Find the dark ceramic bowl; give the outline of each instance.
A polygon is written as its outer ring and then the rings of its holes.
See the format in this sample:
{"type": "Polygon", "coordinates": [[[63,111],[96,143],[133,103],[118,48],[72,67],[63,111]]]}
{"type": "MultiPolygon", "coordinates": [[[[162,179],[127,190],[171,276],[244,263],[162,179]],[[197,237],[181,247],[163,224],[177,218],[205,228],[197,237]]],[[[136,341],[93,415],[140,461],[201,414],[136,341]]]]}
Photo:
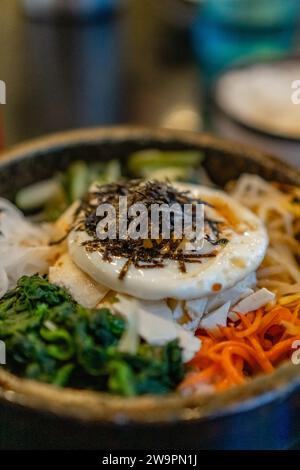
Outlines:
{"type": "MultiPolygon", "coordinates": [[[[274,373],[257,378],[248,385],[234,388],[228,392],[214,396],[194,396],[184,397],[174,394],[164,397],[143,397],[132,399],[114,397],[96,392],[61,389],[12,376],[4,368],[0,369],[0,448],[35,449],[45,448],[60,449],[219,449],[275,449],[292,447],[300,437],[300,369],[288,362],[274,373]]],[[[19,146],[4,155],[0,163],[0,195],[12,199],[18,189],[33,182],[44,179],[65,168],[74,160],[101,161],[117,158],[124,159],[134,151],[147,148],[172,149],[201,149],[205,155],[204,165],[211,179],[221,187],[244,172],[259,174],[266,179],[296,184],[300,181],[300,173],[269,156],[247,147],[208,136],[176,131],[125,128],[75,131],[56,135],[19,146]]]]}

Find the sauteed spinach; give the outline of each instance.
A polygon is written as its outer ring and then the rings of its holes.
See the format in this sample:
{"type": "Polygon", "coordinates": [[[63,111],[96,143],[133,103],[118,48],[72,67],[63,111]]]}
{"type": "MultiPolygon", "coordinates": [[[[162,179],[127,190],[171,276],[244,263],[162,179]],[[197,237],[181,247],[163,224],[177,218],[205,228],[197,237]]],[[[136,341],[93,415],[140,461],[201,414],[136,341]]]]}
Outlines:
{"type": "Polygon", "coordinates": [[[160,348],[141,342],[135,355],[119,351],[118,345],[123,334],[126,330],[126,322],[122,317],[114,315],[106,308],[92,310],[83,307],[74,301],[67,291],[48,282],[47,278],[35,275],[30,277],[25,276],[20,279],[16,288],[8,292],[0,301],[0,339],[5,342],[7,351],[7,369],[20,376],[64,387],[88,388],[127,396],[131,396],[148,393],[161,394],[171,391],[182,380],[184,373],[181,350],[176,340],[160,348]]]}

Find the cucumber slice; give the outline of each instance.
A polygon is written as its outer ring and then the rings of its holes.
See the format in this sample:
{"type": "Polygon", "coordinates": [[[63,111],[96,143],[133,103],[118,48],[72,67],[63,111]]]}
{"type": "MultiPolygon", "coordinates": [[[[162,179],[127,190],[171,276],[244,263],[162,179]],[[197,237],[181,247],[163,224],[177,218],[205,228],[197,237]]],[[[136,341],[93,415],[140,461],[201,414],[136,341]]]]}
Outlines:
{"type": "Polygon", "coordinates": [[[147,168],[147,170],[153,170],[165,167],[197,167],[203,159],[203,153],[199,151],[188,150],[184,151],[163,151],[152,149],[149,150],[140,151],[130,155],[128,162],[128,167],[129,171],[136,175],[143,174],[147,168]]]}

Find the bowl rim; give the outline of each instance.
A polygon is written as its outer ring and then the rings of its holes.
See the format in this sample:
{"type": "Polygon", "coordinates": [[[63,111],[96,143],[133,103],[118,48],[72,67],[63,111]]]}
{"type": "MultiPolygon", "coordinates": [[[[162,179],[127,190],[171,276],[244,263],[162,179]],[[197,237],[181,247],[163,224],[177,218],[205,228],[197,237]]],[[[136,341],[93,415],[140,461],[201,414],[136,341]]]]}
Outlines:
{"type": "MultiPolygon", "coordinates": [[[[194,421],[209,420],[244,412],[261,407],[269,402],[284,400],[300,387],[300,375],[298,366],[285,363],[271,374],[258,376],[246,385],[238,386],[218,395],[180,395],[173,393],[163,396],[147,396],[128,398],[114,396],[104,393],[86,390],[60,389],[51,385],[20,378],[0,367],[0,402],[26,408],[36,412],[53,414],[60,418],[68,418],[91,423],[108,423],[121,425],[129,422],[133,423],[159,425],[177,421],[194,421]]],[[[204,134],[194,132],[144,127],[121,126],[104,128],[91,128],[61,132],[22,143],[0,154],[0,171],[5,169],[12,162],[25,160],[39,154],[53,150],[78,146],[82,144],[137,141],[159,141],[165,143],[179,142],[183,144],[227,152],[263,164],[266,169],[275,169],[294,181],[297,176],[300,182],[300,171],[280,161],[274,156],[246,145],[204,134]]]]}

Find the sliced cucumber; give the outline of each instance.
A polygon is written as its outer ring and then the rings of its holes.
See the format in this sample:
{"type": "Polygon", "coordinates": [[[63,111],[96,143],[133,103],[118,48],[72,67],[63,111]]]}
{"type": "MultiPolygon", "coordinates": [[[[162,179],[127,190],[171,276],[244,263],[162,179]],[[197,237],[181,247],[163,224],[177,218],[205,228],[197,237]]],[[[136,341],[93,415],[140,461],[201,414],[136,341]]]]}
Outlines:
{"type": "Polygon", "coordinates": [[[77,161],[70,166],[68,170],[67,180],[68,192],[69,197],[71,202],[81,198],[86,192],[89,185],[89,172],[87,164],[81,161],[77,161]]]}
{"type": "Polygon", "coordinates": [[[128,162],[128,170],[135,175],[143,175],[146,170],[156,170],[165,167],[197,167],[203,159],[203,153],[199,151],[188,150],[184,151],[163,151],[152,149],[148,150],[140,151],[130,155],[128,162]]]}

